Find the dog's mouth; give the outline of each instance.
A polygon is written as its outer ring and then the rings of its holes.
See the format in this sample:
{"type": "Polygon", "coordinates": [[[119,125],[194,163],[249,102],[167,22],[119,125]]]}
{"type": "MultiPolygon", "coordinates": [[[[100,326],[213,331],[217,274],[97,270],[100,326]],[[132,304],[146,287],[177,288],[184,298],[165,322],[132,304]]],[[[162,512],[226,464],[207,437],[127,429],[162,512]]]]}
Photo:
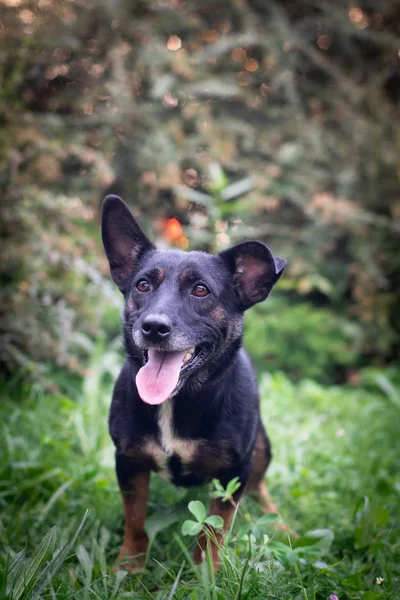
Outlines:
{"type": "Polygon", "coordinates": [[[180,384],[185,377],[195,366],[201,362],[205,352],[204,348],[198,347],[192,347],[181,351],[173,352],[169,352],[158,350],[151,348],[144,350],[144,358],[145,364],[138,372],[136,378],[136,383],[139,395],[143,401],[149,404],[156,405],[160,404],[169,398],[180,386],[180,384]]]}

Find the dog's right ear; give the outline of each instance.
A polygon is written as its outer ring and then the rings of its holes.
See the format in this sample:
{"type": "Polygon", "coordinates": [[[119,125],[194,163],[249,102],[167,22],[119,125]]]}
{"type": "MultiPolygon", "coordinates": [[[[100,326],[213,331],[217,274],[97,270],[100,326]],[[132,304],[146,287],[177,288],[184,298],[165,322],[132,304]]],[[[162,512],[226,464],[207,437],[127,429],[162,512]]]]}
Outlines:
{"type": "Polygon", "coordinates": [[[110,265],[111,277],[123,293],[125,292],[129,283],[131,276],[134,271],[141,256],[150,250],[155,250],[154,246],[142,231],[133,216],[128,207],[122,199],[114,195],[109,195],[103,200],[102,213],[102,237],[105,250],[110,265]]]}
{"type": "Polygon", "coordinates": [[[250,241],[241,243],[222,252],[219,255],[228,265],[231,271],[235,288],[242,307],[245,310],[253,305],[266,299],[273,287],[281,276],[286,264],[286,260],[274,256],[269,248],[264,244],[258,241],[250,241]]]}

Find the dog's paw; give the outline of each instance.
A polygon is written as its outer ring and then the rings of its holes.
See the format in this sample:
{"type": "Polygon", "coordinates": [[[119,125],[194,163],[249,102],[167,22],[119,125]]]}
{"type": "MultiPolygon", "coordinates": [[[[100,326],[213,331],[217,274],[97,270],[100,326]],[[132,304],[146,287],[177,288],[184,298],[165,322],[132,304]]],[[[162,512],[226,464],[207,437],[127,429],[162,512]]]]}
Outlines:
{"type": "Polygon", "coordinates": [[[121,570],[125,570],[132,574],[140,572],[144,567],[146,562],[148,545],[147,540],[141,540],[136,543],[128,544],[124,543],[121,548],[116,561],[116,564],[113,569],[114,571],[121,570]]]}
{"type": "Polygon", "coordinates": [[[113,565],[112,571],[115,572],[122,570],[124,570],[131,574],[135,574],[140,573],[143,569],[145,564],[145,560],[141,561],[136,556],[134,557],[127,556],[127,557],[120,562],[120,564],[113,565]]]}

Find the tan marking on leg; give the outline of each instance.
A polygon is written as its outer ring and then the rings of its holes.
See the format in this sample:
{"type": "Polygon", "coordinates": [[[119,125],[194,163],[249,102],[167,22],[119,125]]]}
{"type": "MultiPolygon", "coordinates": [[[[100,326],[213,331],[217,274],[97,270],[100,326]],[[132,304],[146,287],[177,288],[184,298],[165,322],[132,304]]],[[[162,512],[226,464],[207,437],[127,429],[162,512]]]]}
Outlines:
{"type": "Polygon", "coordinates": [[[270,461],[269,453],[267,453],[267,448],[263,430],[259,430],[257,435],[252,457],[253,459],[253,467],[250,473],[246,489],[247,492],[259,492],[260,485],[264,480],[265,474],[270,461]]]}
{"type": "Polygon", "coordinates": [[[141,569],[145,563],[148,546],[148,537],[144,529],[144,525],[146,517],[148,493],[150,474],[149,472],[137,473],[132,480],[132,492],[122,492],[125,522],[124,539],[116,562],[122,562],[121,567],[132,573],[141,569]]]}
{"type": "Polygon", "coordinates": [[[257,498],[262,508],[263,512],[268,513],[280,513],[276,505],[273,501],[268,489],[264,480],[259,483],[259,486],[256,492],[257,494],[257,498]]]}
{"type": "Polygon", "coordinates": [[[267,450],[263,430],[259,430],[257,434],[256,441],[253,452],[253,467],[250,473],[246,489],[246,493],[254,493],[264,512],[279,512],[271,497],[264,480],[266,471],[268,467],[270,460],[267,450]]]}
{"type": "Polygon", "coordinates": [[[194,560],[195,564],[200,564],[205,557],[207,547],[209,547],[213,566],[215,572],[219,569],[220,565],[219,549],[223,543],[224,539],[224,534],[228,530],[234,514],[235,512],[235,506],[228,502],[224,503],[216,499],[211,500],[209,514],[212,515],[218,515],[222,517],[224,522],[223,530],[216,530],[210,527],[210,534],[203,533],[199,536],[194,554],[194,560]]]}
{"type": "MultiPolygon", "coordinates": [[[[255,496],[261,507],[263,513],[275,513],[280,514],[279,510],[272,498],[265,483],[265,474],[270,461],[265,443],[265,439],[262,430],[258,432],[255,445],[253,452],[253,467],[249,477],[245,492],[255,496]]],[[[276,523],[273,528],[290,533],[293,537],[298,538],[298,534],[287,525],[280,523],[276,523]]]]}

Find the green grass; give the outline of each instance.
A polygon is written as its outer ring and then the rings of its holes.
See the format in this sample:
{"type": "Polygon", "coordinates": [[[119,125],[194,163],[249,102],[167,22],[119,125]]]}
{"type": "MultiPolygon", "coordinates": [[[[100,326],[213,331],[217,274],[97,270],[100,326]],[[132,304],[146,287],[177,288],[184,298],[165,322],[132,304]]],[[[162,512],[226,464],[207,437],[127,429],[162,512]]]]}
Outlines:
{"type": "Polygon", "coordinates": [[[126,598],[234,600],[328,599],[333,593],[340,599],[400,599],[400,427],[399,395],[382,373],[376,385],[373,376],[360,388],[323,387],[309,380],[293,385],[282,374],[261,377],[262,413],[274,446],[274,459],[269,472],[269,487],[286,522],[302,536],[295,541],[275,532],[270,519],[263,519],[255,502],[248,498],[241,507],[223,553],[222,568],[214,580],[205,566],[196,569],[190,562],[194,539],[181,533],[182,522],[191,517],[186,505],[195,498],[206,502],[209,490],[179,490],[153,476],[147,525],[151,546],[147,568],[138,577],[111,570],[122,536],[122,509],[113,466],[113,448],[107,433],[106,422],[112,381],[118,369],[118,354],[98,348],[80,396],[73,399],[14,384],[3,385],[0,394],[0,599],[119,599],[126,598]]]}

